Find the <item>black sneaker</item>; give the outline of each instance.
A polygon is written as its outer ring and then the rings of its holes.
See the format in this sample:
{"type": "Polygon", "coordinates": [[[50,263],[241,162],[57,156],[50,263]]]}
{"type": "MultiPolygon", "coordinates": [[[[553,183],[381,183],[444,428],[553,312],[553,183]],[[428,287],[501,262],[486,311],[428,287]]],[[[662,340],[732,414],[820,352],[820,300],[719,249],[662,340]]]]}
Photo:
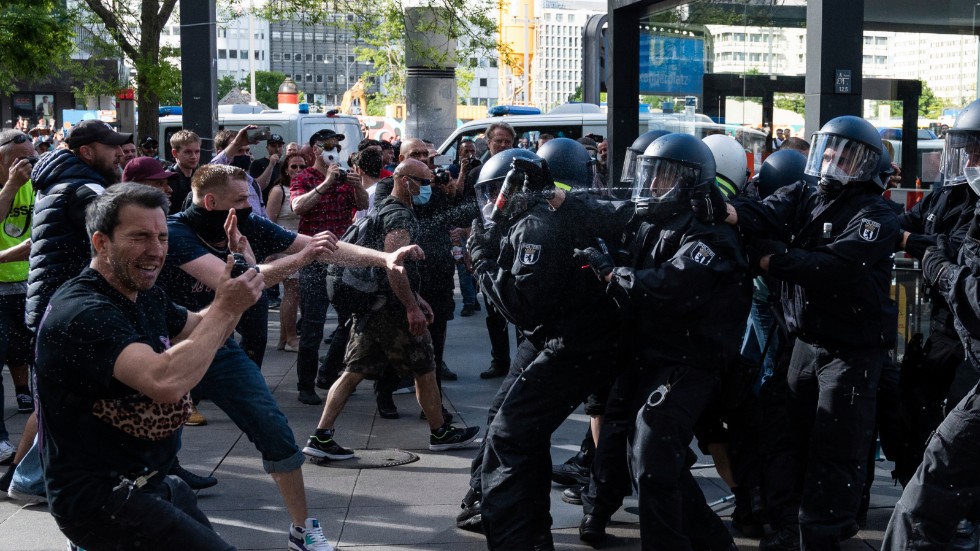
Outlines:
{"type": "Polygon", "coordinates": [[[177,477],[184,481],[192,490],[199,490],[209,488],[214,486],[219,482],[214,476],[204,476],[198,475],[187,470],[180,465],[179,461],[175,460],[169,474],[177,477]]]}
{"type": "Polygon", "coordinates": [[[304,404],[311,405],[319,405],[323,403],[321,398],[312,390],[300,390],[298,394],[298,401],[304,404]]]}
{"type": "Polygon", "coordinates": [[[480,379],[491,379],[505,376],[509,369],[507,365],[493,361],[487,370],[480,373],[480,379]]]}
{"type": "Polygon", "coordinates": [[[480,427],[474,427],[458,428],[447,423],[439,429],[430,433],[430,438],[429,449],[432,451],[444,451],[454,449],[464,448],[475,440],[480,431],[480,427]]]}
{"type": "Polygon", "coordinates": [[[588,544],[593,547],[597,547],[606,537],[606,527],[609,519],[597,514],[586,514],[580,523],[579,530],[580,540],[588,544]]]}
{"type": "Polygon", "coordinates": [[[30,394],[20,393],[16,395],[17,409],[19,413],[32,413],[34,409],[34,405],[33,398],[30,394]]]}
{"type": "Polygon", "coordinates": [[[309,439],[306,446],[302,450],[304,454],[310,457],[320,459],[343,460],[354,458],[354,452],[341,446],[334,440],[332,436],[320,437],[316,435],[312,435],[309,439]]]}
{"type": "Polygon", "coordinates": [[[469,317],[474,315],[479,309],[479,305],[470,305],[468,304],[463,306],[460,313],[461,317],[469,317]]]}
{"type": "Polygon", "coordinates": [[[582,505],[582,500],[581,495],[585,488],[582,486],[574,486],[565,489],[562,494],[561,501],[574,505],[582,505]]]}
{"type": "Polygon", "coordinates": [[[759,545],[760,551],[799,551],[801,548],[799,526],[794,524],[781,526],[777,531],[762,538],[759,545]]]}
{"type": "Polygon", "coordinates": [[[442,381],[458,381],[458,375],[449,369],[446,363],[442,361],[440,374],[442,381]]]}
{"type": "Polygon", "coordinates": [[[398,419],[400,416],[397,408],[390,395],[383,397],[379,395],[377,399],[377,409],[380,417],[387,419],[398,419]]]}

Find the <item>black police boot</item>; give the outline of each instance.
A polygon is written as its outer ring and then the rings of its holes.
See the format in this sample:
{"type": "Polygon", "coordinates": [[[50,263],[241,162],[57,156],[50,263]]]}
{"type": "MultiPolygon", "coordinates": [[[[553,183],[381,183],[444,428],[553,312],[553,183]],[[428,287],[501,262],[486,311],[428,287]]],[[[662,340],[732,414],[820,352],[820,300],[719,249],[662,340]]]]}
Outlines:
{"type": "Polygon", "coordinates": [[[532,551],[555,551],[555,549],[550,529],[539,534],[534,539],[532,551]]]}
{"type": "Polygon", "coordinates": [[[482,532],[482,518],[481,509],[482,493],[478,490],[470,488],[462,501],[460,506],[462,510],[456,517],[456,524],[458,528],[471,531],[482,532]]]}
{"type": "Polygon", "coordinates": [[[581,493],[586,489],[585,486],[572,486],[564,490],[561,499],[565,502],[574,505],[582,505],[581,493]]]}
{"type": "Polygon", "coordinates": [[[579,486],[588,484],[590,477],[590,470],[588,466],[584,464],[586,460],[586,456],[582,451],[567,460],[562,464],[552,466],[552,481],[556,484],[564,486],[579,486]]]}
{"type": "Polygon", "coordinates": [[[735,501],[735,506],[732,516],[732,528],[740,533],[746,538],[757,539],[762,538],[765,534],[765,529],[761,522],[753,515],[749,492],[739,487],[734,489],[735,501]]]}
{"type": "Polygon", "coordinates": [[[446,362],[442,361],[440,369],[442,370],[440,374],[443,381],[458,381],[458,375],[454,372],[449,369],[446,362]]]}
{"type": "Polygon", "coordinates": [[[765,537],[760,541],[759,548],[760,551],[800,551],[800,533],[798,524],[789,524],[781,527],[775,532],[765,537]]]}
{"type": "Polygon", "coordinates": [[[219,482],[214,476],[201,476],[193,473],[183,468],[176,458],[168,475],[176,476],[185,482],[192,490],[199,490],[209,488],[214,486],[219,482]]]}
{"type": "Polygon", "coordinates": [[[609,519],[605,516],[594,512],[591,514],[586,514],[580,523],[579,530],[580,540],[588,544],[593,547],[597,547],[607,536],[605,529],[609,519]]]}
{"type": "Polygon", "coordinates": [[[398,419],[400,416],[392,397],[390,394],[378,394],[376,398],[378,413],[383,419],[398,419]]]}

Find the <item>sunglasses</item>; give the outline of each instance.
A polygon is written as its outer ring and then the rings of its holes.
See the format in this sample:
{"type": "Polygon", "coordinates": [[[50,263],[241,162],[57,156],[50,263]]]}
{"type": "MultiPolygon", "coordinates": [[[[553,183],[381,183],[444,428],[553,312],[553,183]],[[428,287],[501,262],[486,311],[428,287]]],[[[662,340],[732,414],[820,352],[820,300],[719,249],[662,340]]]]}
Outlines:
{"type": "Polygon", "coordinates": [[[305,169],[307,165],[303,164],[299,165],[289,165],[288,168],[291,169],[305,169]]]}
{"type": "Polygon", "coordinates": [[[12,138],[2,143],[0,143],[0,147],[2,147],[12,143],[15,144],[21,144],[26,142],[30,140],[30,137],[24,134],[18,134],[12,138]]]}
{"type": "Polygon", "coordinates": [[[405,176],[410,179],[414,181],[421,186],[431,186],[431,180],[423,178],[419,178],[411,175],[406,174],[405,176]]]}

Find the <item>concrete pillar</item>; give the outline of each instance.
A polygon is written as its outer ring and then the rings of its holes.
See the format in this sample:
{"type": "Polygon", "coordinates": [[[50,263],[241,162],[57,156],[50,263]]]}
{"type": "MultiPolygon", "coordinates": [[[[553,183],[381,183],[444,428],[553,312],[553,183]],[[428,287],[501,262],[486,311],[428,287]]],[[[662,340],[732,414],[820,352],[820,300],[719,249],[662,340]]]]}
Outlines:
{"type": "Polygon", "coordinates": [[[806,135],[807,139],[830,119],[844,115],[862,116],[862,72],[864,0],[807,0],[807,33],[805,101],[806,135]]]}
{"type": "Polygon", "coordinates": [[[642,6],[629,6],[617,9],[618,1],[609,0],[608,7],[609,16],[607,33],[608,45],[606,65],[618,69],[611,72],[611,77],[607,83],[607,125],[608,159],[610,169],[610,186],[618,187],[626,150],[639,135],[639,107],[638,103],[639,91],[639,22],[644,11],[642,6]]]}
{"type": "Polygon", "coordinates": [[[442,31],[444,14],[442,8],[413,7],[406,9],[406,99],[407,113],[405,124],[406,137],[427,139],[438,145],[446,139],[456,128],[456,115],[457,95],[455,75],[457,41],[444,35],[442,31]]]}
{"type": "MultiPolygon", "coordinates": [[[[180,0],[181,44],[185,45],[181,50],[182,92],[182,114],[183,128],[194,131],[202,138],[201,165],[206,163],[215,155],[213,138],[217,131],[217,90],[216,67],[217,54],[216,41],[216,0],[180,0]]],[[[160,144],[161,148],[169,147],[168,144],[160,144]]]]}

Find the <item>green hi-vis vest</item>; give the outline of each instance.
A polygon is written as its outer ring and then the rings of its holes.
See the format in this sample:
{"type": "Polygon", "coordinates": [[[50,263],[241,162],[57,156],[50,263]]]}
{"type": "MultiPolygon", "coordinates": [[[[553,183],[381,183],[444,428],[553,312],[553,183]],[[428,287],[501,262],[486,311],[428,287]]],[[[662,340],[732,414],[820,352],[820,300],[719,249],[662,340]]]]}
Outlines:
{"type": "MultiPolygon", "coordinates": [[[[9,212],[0,229],[0,250],[7,250],[30,238],[35,198],[32,183],[29,181],[20,188],[13,201],[9,212]]],[[[16,261],[14,262],[0,263],[0,282],[19,282],[28,280],[28,261],[16,261]]]]}

